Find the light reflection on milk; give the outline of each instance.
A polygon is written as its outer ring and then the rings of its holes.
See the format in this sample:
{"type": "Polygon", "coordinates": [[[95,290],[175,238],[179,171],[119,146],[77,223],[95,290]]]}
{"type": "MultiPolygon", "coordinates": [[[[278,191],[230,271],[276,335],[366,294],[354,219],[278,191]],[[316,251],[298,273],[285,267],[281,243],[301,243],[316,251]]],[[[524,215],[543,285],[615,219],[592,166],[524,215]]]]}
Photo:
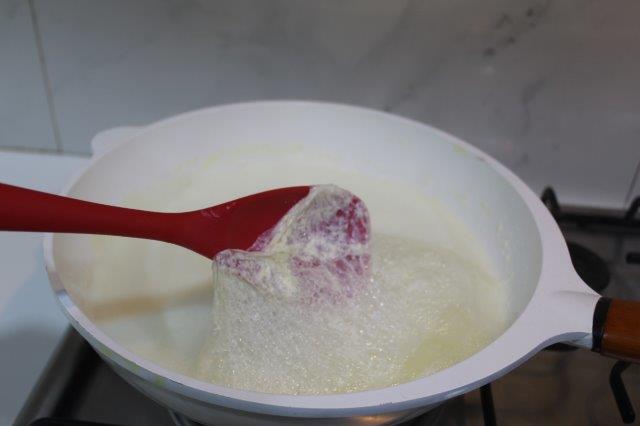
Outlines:
{"type": "Polygon", "coordinates": [[[109,335],[135,353],[170,369],[223,385],[266,392],[311,394],[352,391],[388,386],[436,372],[475,353],[496,338],[507,327],[505,285],[493,277],[492,270],[476,239],[443,205],[424,196],[418,189],[386,178],[367,176],[341,169],[321,156],[294,154],[275,156],[262,163],[240,157],[213,162],[134,196],[126,204],[133,207],[170,211],[190,210],[220,203],[241,196],[272,188],[304,184],[334,183],[363,198],[370,212],[373,232],[373,282],[369,290],[340,313],[333,307],[321,313],[300,312],[298,308],[266,303],[241,285],[218,284],[213,321],[211,312],[213,287],[210,262],[195,253],[162,243],[111,237],[94,237],[94,249],[98,258],[92,279],[82,290],[83,307],[109,335]]]}

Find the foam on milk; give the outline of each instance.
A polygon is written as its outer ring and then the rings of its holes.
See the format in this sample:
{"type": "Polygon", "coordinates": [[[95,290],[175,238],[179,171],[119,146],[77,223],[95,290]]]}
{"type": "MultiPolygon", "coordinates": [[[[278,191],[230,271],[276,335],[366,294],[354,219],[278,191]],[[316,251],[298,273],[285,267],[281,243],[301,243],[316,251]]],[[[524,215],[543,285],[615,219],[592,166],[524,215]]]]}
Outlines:
{"type": "Polygon", "coordinates": [[[352,297],[342,299],[342,303],[317,303],[312,305],[292,302],[288,299],[267,296],[257,288],[236,275],[222,274],[214,278],[215,285],[210,333],[199,357],[195,377],[229,387],[272,393],[297,394],[321,394],[356,391],[395,385],[443,369],[481,349],[494,338],[496,329],[501,329],[504,319],[501,312],[487,309],[499,295],[500,287],[485,272],[454,253],[430,248],[422,243],[379,234],[373,237],[372,282],[352,297]]]}

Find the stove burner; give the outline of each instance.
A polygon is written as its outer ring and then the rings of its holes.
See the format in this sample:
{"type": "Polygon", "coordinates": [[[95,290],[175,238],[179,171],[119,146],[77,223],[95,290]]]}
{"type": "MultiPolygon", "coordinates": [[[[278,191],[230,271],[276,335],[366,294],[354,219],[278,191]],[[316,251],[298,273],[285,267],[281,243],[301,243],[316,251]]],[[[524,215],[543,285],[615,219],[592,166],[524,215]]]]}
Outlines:
{"type": "Polygon", "coordinates": [[[604,260],[598,255],[585,247],[573,242],[568,242],[568,247],[573,265],[581,279],[591,288],[600,294],[608,285],[610,280],[610,272],[604,260]]]}

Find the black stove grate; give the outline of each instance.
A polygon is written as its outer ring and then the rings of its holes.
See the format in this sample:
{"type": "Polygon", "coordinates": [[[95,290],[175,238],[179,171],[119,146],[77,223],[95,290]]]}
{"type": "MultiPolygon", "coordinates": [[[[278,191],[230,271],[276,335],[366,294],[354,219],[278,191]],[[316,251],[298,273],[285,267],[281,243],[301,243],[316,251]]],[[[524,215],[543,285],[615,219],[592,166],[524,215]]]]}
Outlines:
{"type": "Polygon", "coordinates": [[[557,196],[555,192],[551,187],[546,187],[541,195],[541,199],[547,207],[560,226],[577,226],[583,228],[587,228],[596,231],[603,231],[637,235],[640,234],[640,219],[638,214],[640,211],[640,196],[635,198],[628,209],[621,216],[618,211],[613,211],[598,209],[589,210],[563,207],[559,204],[557,196]]]}

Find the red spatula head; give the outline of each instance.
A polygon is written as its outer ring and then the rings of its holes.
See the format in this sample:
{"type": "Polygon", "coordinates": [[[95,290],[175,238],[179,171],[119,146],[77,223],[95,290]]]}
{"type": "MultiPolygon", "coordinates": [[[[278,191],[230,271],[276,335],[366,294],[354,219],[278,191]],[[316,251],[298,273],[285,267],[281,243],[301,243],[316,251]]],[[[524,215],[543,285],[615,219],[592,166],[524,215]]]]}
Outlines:
{"type": "Polygon", "coordinates": [[[242,250],[228,250],[218,253],[214,258],[214,266],[219,271],[238,278],[261,291],[281,299],[293,300],[311,305],[325,302],[340,303],[353,296],[367,285],[370,274],[370,223],[368,211],[362,200],[345,190],[332,185],[323,185],[314,188],[277,223],[273,230],[263,233],[251,248],[262,253],[253,253],[242,250]]]}

